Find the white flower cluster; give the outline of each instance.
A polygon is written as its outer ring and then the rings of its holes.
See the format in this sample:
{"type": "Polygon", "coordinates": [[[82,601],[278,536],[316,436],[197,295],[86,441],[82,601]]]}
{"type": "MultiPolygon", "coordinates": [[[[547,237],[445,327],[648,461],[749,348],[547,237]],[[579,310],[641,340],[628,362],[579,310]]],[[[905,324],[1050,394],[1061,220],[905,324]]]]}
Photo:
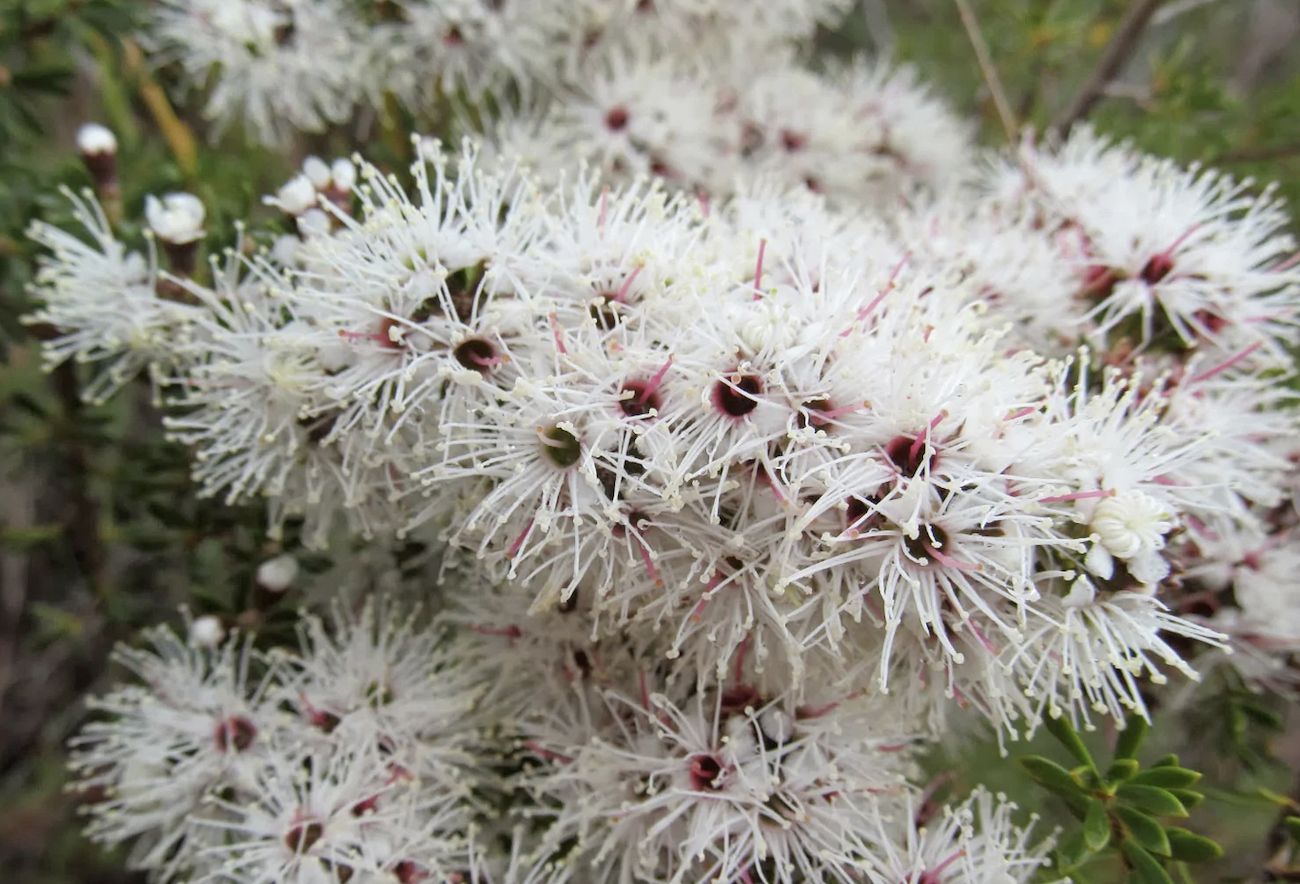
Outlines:
{"type": "Polygon", "coordinates": [[[559,884],[589,880],[779,882],[826,880],[857,884],[1027,882],[1043,864],[1052,839],[1031,844],[1029,830],[1012,824],[1014,806],[981,790],[930,825],[905,779],[915,743],[894,698],[842,693],[844,685],[826,681],[805,704],[740,660],[728,685],[698,689],[678,664],[623,636],[593,641],[575,610],[508,622],[509,598],[488,595],[460,615],[465,627],[456,634],[373,597],[351,615],[336,605],[332,624],[306,617],[297,653],[260,653],[241,637],[211,637],[211,622],[192,621],[189,646],[165,627],[150,631],[151,648],[117,652],[139,680],[91,703],[105,718],[92,722],[73,743],[73,763],[91,820],[87,832],[102,843],[132,843],[131,864],[162,880],[205,884],[375,884],[484,881],[493,884],[559,884]]]}
{"type": "Polygon", "coordinates": [[[859,60],[820,74],[802,65],[794,45],[845,13],[845,0],[578,0],[397,0],[359,5],[339,0],[165,0],[157,9],[150,39],[161,60],[176,60],[194,84],[211,83],[206,112],[221,125],[243,119],[259,140],[279,145],[294,131],[315,131],[347,120],[361,107],[381,107],[389,95],[417,113],[467,98],[472,104],[488,93],[496,104],[511,107],[501,88],[511,83],[522,92],[523,106],[493,124],[495,149],[511,159],[522,158],[550,179],[575,155],[587,156],[614,182],[653,172],[679,187],[731,194],[737,173],[769,175],[844,199],[881,199],[913,183],[947,183],[971,169],[969,128],[926,92],[910,69],[859,60]]]}
{"type": "MultiPolygon", "coordinates": [[[[232,256],[209,284],[171,275],[185,302],[155,297],[138,273],[115,306],[104,285],[140,263],[109,238],[100,250],[62,248],[44,270],[42,319],[68,331],[49,352],[109,361],[98,392],[147,362],[173,405],[170,432],[195,450],[195,476],[205,493],[270,500],[273,527],[300,515],[308,542],[323,544],[339,520],[365,536],[430,530],[523,594],[534,614],[582,602],[595,636],[630,629],[669,636],[667,654],[689,658],[701,688],[725,672],[743,646],[789,670],[794,684],[808,665],[840,667],[863,689],[902,690],[940,729],[947,696],[1011,728],[1064,712],[1076,721],[1143,708],[1142,677],[1161,682],[1168,667],[1194,676],[1178,648],[1223,637],[1177,612],[1182,578],[1209,539],[1268,531],[1264,515],[1279,504],[1290,462],[1275,451],[1293,436],[1297,412],[1276,382],[1286,374],[1300,279],[1279,261],[1291,244],[1276,208],[1217,176],[1179,171],[1082,133],[1057,152],[1026,151],[1015,171],[995,170],[974,189],[877,217],[836,211],[807,190],[760,186],[715,206],[644,183],[613,191],[588,175],[553,188],[466,151],[422,153],[409,190],[369,165],[307,163],[317,208],[283,194],[269,201],[296,215],[299,233],[249,261],[232,256]],[[1127,176],[1112,188],[1135,208],[1121,216],[1148,238],[1107,254],[1105,220],[1086,214],[1109,185],[1078,186],[1086,164],[1127,176]],[[1030,260],[985,268],[1018,235],[1030,260]],[[1043,316],[1040,290],[1065,292],[1063,308],[1043,316]],[[159,333],[135,338],[115,330],[122,317],[159,333]]],[[[57,246],[68,236],[40,227],[37,236],[57,246]]]]}
{"type": "MultiPolygon", "coordinates": [[[[465,659],[451,657],[435,632],[380,600],[352,616],[337,612],[332,630],[315,617],[303,619],[299,654],[261,654],[239,636],[191,646],[164,626],[150,631],[151,649],[119,649],[117,657],[140,680],[90,704],[110,717],[90,723],[73,742],[73,760],[91,816],[87,834],[106,844],[132,841],[131,863],[166,881],[331,884],[350,881],[466,880],[473,863],[470,837],[476,779],[486,760],[472,751],[475,732],[482,724],[472,713],[483,687],[472,683],[465,659]]],[[[192,638],[210,631],[207,624],[191,630],[192,638]]]]}
{"type": "MultiPolygon", "coordinates": [[[[260,652],[209,617],[190,624],[191,647],[164,629],[122,659],[145,683],[111,693],[76,745],[97,838],[133,842],[137,865],[194,884],[717,882],[975,884],[1029,881],[1047,852],[1012,822],[1012,806],[983,791],[927,822],[918,811],[916,751],[960,727],[951,710],[967,707],[1011,740],[1062,714],[1081,727],[1136,711],[1171,669],[1194,679],[1197,649],[1242,650],[1248,677],[1272,677],[1300,646],[1295,610],[1297,406],[1293,392],[1300,272],[1285,215],[1271,193],[1202,169],[1184,170],[1078,129],[1063,145],[1026,142],[1001,161],[975,163],[965,132],[904,73],[860,62],[816,76],[800,68],[785,44],[841,10],[840,2],[386,2],[359,6],[330,0],[171,1],[154,32],[199,79],[217,71],[209,108],[220,120],[245,115],[267,138],[339,119],[388,90],[412,105],[518,78],[550,85],[554,100],[505,115],[484,147],[414,139],[417,162],[395,175],[359,159],[314,159],[264,203],[282,215],[203,267],[204,206],[185,193],[148,199],[145,254],[127,248],[92,199],[71,198],[87,240],[42,222],[31,233],[49,252],[33,286],[50,366],[71,359],[96,365],[85,395],[97,401],[147,373],[203,494],[266,502],[274,537],[292,521],[309,547],[364,539],[339,557],[331,591],[379,561],[394,581],[389,542],[419,538],[449,588],[450,608],[424,624],[372,599],[330,627],[306,617],[298,653],[260,652]]],[[[299,579],[292,555],[265,562],[256,579],[270,593],[299,579]]],[[[112,158],[101,132],[81,152],[112,158]]]]}

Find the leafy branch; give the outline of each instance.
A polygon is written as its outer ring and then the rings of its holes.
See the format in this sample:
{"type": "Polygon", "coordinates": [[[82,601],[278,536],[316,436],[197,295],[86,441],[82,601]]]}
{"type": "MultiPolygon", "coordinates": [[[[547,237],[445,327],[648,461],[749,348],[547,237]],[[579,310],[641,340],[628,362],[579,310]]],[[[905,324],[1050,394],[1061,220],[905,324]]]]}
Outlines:
{"type": "Polygon", "coordinates": [[[1128,871],[1128,880],[1137,884],[1172,884],[1170,867],[1178,867],[1183,880],[1190,880],[1184,864],[1206,862],[1223,856],[1222,848],[1211,839],[1163,820],[1184,819],[1205,797],[1193,788],[1203,776],[1198,772],[1180,766],[1176,755],[1168,755],[1144,770],[1135,756],[1150,729],[1145,719],[1133,715],[1121,733],[1111,762],[1102,770],[1074,729],[1065,719],[1049,719],[1045,727],[1079,763],[1072,771],[1043,756],[1024,756],[1018,763],[1038,784],[1060,798],[1082,826],[1067,837],[1056,851],[1054,872],[1068,876],[1105,855],[1116,855],[1128,871]]]}

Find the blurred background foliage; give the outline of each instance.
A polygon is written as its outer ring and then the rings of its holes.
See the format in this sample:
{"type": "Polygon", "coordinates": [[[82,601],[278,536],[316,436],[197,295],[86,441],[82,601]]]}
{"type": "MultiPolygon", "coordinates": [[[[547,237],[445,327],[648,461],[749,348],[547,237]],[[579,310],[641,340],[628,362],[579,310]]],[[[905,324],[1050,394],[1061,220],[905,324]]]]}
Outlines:
{"type": "MultiPolygon", "coordinates": [[[[172,71],[148,66],[134,37],[149,5],[138,0],[0,0],[0,880],[17,884],[113,884],[138,880],[120,862],[80,838],[73,799],[63,793],[63,744],[84,713],[78,698],[104,684],[111,645],[187,604],[198,613],[216,612],[244,624],[284,628],[301,598],[254,599],[253,570],[268,556],[297,546],[291,531],[280,544],[265,540],[260,512],[197,500],[189,483],[186,452],[164,440],[147,385],[95,408],[79,402],[76,368],[41,372],[38,343],[22,324],[34,252],[23,232],[35,217],[60,224],[69,214],[57,188],[89,186],[72,140],[82,122],[103,122],[118,134],[124,218],[139,218],[145,194],[189,189],[207,204],[210,231],[230,231],[233,219],[272,216],[259,203],[309,155],[345,156],[361,145],[379,164],[401,165],[411,128],[436,132],[439,122],[380,109],[322,135],[303,137],[289,156],[271,155],[231,132],[212,139],[197,111],[202,102],[173,90],[172,71]]],[[[1293,206],[1300,205],[1300,0],[862,0],[840,29],[822,34],[813,53],[821,59],[863,51],[914,63],[940,94],[977,121],[990,148],[1008,141],[988,70],[978,63],[971,28],[983,39],[1015,125],[1044,133],[1068,117],[1081,92],[1096,92],[1086,119],[1100,130],[1181,162],[1219,166],[1235,176],[1275,182],[1293,206]],[[1089,87],[1110,66],[1115,74],[1089,87]]],[[[1188,825],[1221,841],[1228,856],[1195,871],[1198,882],[1292,880],[1268,871],[1287,841],[1281,819],[1296,808],[1300,720],[1282,700],[1258,695],[1226,676],[1214,675],[1198,692],[1191,713],[1158,716],[1142,762],[1173,751],[1207,776],[1198,787],[1208,796],[1188,825]]],[[[997,742],[968,730],[930,758],[936,797],[963,793],[980,780],[1055,822],[1070,818],[1014,764],[999,762],[997,742]]],[[[1071,767],[1063,747],[1044,736],[1028,746],[1009,744],[1011,756],[1039,753],[1071,767]]],[[[1098,757],[1110,757],[1113,729],[1085,736],[1098,757]]],[[[1104,863],[1086,868],[1080,880],[1117,881],[1117,869],[1104,863]]],[[[309,574],[331,566],[322,555],[302,561],[309,574]]],[[[120,236],[138,244],[140,227],[127,221],[120,236]]],[[[212,255],[231,243],[217,234],[205,246],[212,255]]]]}

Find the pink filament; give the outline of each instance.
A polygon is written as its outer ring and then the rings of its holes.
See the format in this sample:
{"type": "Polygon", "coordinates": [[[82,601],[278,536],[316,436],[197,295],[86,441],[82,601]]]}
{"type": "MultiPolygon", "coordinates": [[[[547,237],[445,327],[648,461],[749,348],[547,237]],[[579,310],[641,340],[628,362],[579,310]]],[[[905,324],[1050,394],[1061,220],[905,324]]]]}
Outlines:
{"type": "Polygon", "coordinates": [[[598,224],[602,238],[605,232],[607,216],[609,187],[605,186],[602,190],[600,199],[598,220],[598,224]]]}
{"type": "Polygon", "coordinates": [[[666,362],[650,380],[642,391],[637,400],[644,405],[655,392],[661,384],[673,361],[671,353],[666,362]]]}
{"type": "Polygon", "coordinates": [[[1283,272],[1300,263],[1300,252],[1297,252],[1270,270],[1273,272],[1283,272]]]}
{"type": "Polygon", "coordinates": [[[1014,421],[1033,413],[1038,409],[1032,406],[1027,406],[1010,415],[1005,419],[1007,422],[1014,421]]]}
{"type": "Polygon", "coordinates": [[[743,671],[744,661],[750,641],[750,635],[746,634],[745,638],[738,644],[736,662],[734,668],[734,679],[738,685],[743,682],[743,671]]]}
{"type": "Polygon", "coordinates": [[[1227,370],[1248,357],[1262,346],[1262,342],[1258,341],[1216,366],[1191,378],[1190,383],[1199,383],[1227,370]]]}
{"type": "Polygon", "coordinates": [[[614,300],[621,303],[625,302],[627,294],[631,286],[643,268],[643,265],[638,265],[627,278],[617,294],[614,300]]]}
{"type": "Polygon", "coordinates": [[[930,423],[928,428],[929,432],[918,436],[914,441],[909,451],[909,460],[915,460],[925,443],[926,438],[937,426],[943,420],[949,415],[946,409],[940,412],[930,423]]]}
{"type": "Polygon", "coordinates": [[[724,579],[722,572],[716,570],[706,585],[701,598],[690,614],[691,619],[698,621],[712,593],[724,579]]]}
{"type": "Polygon", "coordinates": [[[518,552],[534,525],[534,519],[530,519],[522,531],[512,544],[506,554],[507,558],[513,558],[518,552]]]}
{"type": "Polygon", "coordinates": [[[759,247],[754,282],[754,286],[755,292],[754,299],[757,300],[761,297],[761,283],[764,259],[767,240],[761,238],[759,247]]]}
{"type": "Polygon", "coordinates": [[[926,543],[922,545],[926,552],[938,561],[945,566],[965,571],[978,571],[982,569],[982,566],[978,564],[965,562],[960,561],[940,551],[930,544],[926,543]]]}
{"type": "Polygon", "coordinates": [[[485,366],[497,366],[509,360],[505,355],[490,357],[484,357],[472,352],[468,352],[468,359],[478,365],[485,366]]]}
{"type": "Polygon", "coordinates": [[[662,586],[663,582],[658,572],[653,563],[649,547],[643,542],[637,542],[640,549],[640,554],[647,571],[654,582],[656,586],[662,586]]]}
{"type": "Polygon", "coordinates": [[[834,420],[846,414],[852,413],[862,408],[866,407],[866,403],[852,403],[852,404],[829,410],[818,410],[818,414],[823,418],[829,420],[834,420]]]}
{"type": "Polygon", "coordinates": [[[471,626],[470,628],[475,632],[483,635],[501,637],[505,637],[515,639],[522,637],[522,633],[518,626],[513,625],[503,628],[497,628],[481,626],[471,626]]]}
{"type": "Polygon", "coordinates": [[[557,314],[552,312],[548,317],[549,323],[551,327],[555,344],[558,351],[562,354],[567,355],[567,348],[563,341],[561,328],[559,324],[557,314]]]}

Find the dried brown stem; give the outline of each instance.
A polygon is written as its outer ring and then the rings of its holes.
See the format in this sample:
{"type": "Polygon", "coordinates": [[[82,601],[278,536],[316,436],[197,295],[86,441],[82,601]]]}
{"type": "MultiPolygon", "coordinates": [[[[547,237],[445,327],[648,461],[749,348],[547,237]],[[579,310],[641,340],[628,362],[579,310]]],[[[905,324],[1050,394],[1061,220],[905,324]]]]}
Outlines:
{"type": "Polygon", "coordinates": [[[1134,51],[1151,19],[1163,0],[1133,0],[1098,61],[1070,102],[1051,127],[1062,136],[1066,135],[1074,124],[1086,117],[1098,100],[1102,98],[1108,84],[1117,75],[1134,51]]]}
{"type": "Polygon", "coordinates": [[[1007,96],[992,60],[988,47],[983,37],[973,12],[967,0],[955,0],[961,18],[973,48],[984,79],[992,97],[1007,138],[1009,142],[1016,142],[1018,135],[1018,126],[1007,96]]]}

